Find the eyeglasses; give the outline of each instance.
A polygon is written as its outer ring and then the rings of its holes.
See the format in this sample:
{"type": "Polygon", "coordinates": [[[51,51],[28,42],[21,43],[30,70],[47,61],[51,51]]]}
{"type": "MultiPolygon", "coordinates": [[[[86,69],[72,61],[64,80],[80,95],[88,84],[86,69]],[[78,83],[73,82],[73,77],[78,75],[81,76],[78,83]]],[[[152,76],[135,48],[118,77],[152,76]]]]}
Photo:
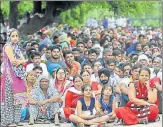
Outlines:
{"type": "Polygon", "coordinates": [[[65,73],[63,72],[60,72],[56,74],[60,75],[65,75],[65,73]]]}

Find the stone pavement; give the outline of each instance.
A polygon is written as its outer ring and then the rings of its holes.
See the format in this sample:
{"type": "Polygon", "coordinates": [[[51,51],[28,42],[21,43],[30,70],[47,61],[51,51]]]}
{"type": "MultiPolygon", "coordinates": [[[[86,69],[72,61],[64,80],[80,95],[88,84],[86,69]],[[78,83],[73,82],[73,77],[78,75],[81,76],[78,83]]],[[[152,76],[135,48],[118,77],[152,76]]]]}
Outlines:
{"type": "MultiPolygon", "coordinates": [[[[161,119],[160,120],[160,121],[152,123],[150,123],[146,125],[141,124],[129,126],[121,126],[123,125],[119,126],[114,126],[115,127],[162,127],[162,115],[159,115],[161,119]]],[[[56,127],[58,126],[56,126],[53,124],[39,124],[31,125],[25,124],[24,127],[56,127]]],[[[64,123],[59,126],[58,127],[71,127],[71,124],[67,123],[64,123]]],[[[106,125],[108,126],[106,127],[113,127],[113,124],[114,123],[110,123],[106,125]]]]}

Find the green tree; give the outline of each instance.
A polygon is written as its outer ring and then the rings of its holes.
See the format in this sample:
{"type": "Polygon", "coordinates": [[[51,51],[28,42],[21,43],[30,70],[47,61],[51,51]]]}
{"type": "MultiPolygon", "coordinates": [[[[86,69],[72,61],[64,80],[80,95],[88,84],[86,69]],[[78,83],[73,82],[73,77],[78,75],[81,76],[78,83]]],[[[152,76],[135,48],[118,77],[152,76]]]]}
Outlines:
{"type": "MultiPolygon", "coordinates": [[[[71,10],[70,11],[69,19],[66,19],[66,18],[68,14],[67,12],[62,12],[61,14],[61,18],[64,24],[65,23],[66,23],[72,26],[76,26],[76,25],[80,26],[83,25],[88,18],[92,18],[101,19],[106,16],[109,17],[122,17],[141,18],[146,18],[147,14],[150,14],[150,17],[156,17],[154,14],[157,13],[157,17],[162,17],[161,16],[161,3],[159,2],[145,1],[141,2],[139,1],[135,2],[131,1],[132,2],[124,1],[110,1],[108,2],[83,2],[79,5],[71,10]],[[77,22],[78,20],[78,24],[76,24],[77,22]]],[[[140,21],[136,21],[134,22],[138,22],[140,21]]],[[[140,23],[139,24],[140,26],[140,23]]]]}

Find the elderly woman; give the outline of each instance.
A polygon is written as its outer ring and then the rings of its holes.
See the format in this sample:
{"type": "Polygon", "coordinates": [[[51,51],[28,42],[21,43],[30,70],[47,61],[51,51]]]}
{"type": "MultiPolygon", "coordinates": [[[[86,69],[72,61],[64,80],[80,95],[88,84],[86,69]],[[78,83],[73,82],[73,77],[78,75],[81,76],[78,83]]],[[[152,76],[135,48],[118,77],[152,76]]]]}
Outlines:
{"type": "Polygon", "coordinates": [[[157,105],[159,104],[157,96],[157,90],[155,86],[156,81],[154,80],[150,80],[150,69],[145,67],[143,68],[141,68],[139,72],[139,81],[138,81],[135,83],[130,83],[129,86],[128,94],[129,98],[130,101],[127,103],[126,107],[120,107],[116,109],[116,115],[118,119],[117,120],[124,124],[128,125],[132,125],[141,123],[146,124],[150,121],[154,122],[158,117],[158,110],[159,110],[157,105]]]}
{"type": "MultiPolygon", "coordinates": [[[[27,92],[27,96],[28,96],[33,88],[34,88],[36,80],[36,75],[34,71],[30,71],[32,72],[27,73],[26,78],[27,92]]],[[[28,105],[24,106],[23,106],[21,110],[21,119],[22,121],[26,119],[29,119],[29,114],[28,105]]]]}
{"type": "Polygon", "coordinates": [[[61,99],[57,91],[49,85],[49,78],[43,75],[41,75],[38,80],[38,86],[31,90],[29,97],[29,101],[30,107],[29,105],[30,117],[30,124],[34,124],[34,121],[39,119],[40,118],[49,119],[47,120],[54,118],[56,126],[57,125],[59,124],[58,115],[59,107],[59,103],[61,100],[61,99]],[[54,117],[55,115],[55,119],[54,117]]]}

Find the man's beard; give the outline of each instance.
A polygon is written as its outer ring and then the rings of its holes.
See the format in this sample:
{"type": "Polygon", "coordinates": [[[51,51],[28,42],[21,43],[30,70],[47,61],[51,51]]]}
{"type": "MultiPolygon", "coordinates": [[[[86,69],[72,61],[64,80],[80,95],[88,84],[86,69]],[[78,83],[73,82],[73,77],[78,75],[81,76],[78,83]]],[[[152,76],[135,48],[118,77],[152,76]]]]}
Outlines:
{"type": "Polygon", "coordinates": [[[103,85],[107,84],[109,81],[110,80],[100,80],[103,85]]]}
{"type": "Polygon", "coordinates": [[[58,56],[52,56],[53,59],[58,59],[60,57],[58,56]]]}

